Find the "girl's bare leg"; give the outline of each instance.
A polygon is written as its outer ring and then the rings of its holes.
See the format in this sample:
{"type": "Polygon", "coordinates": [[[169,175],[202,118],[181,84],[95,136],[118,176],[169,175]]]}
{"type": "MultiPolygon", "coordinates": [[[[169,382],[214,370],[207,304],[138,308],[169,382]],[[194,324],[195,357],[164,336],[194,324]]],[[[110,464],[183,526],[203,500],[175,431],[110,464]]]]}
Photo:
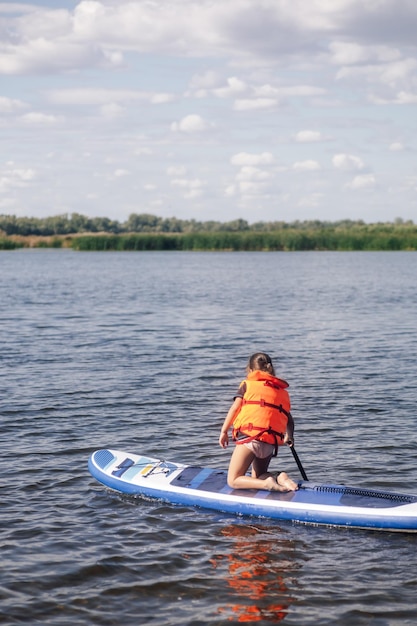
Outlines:
{"type": "Polygon", "coordinates": [[[236,445],[231,458],[228,473],[228,484],[231,488],[238,489],[257,489],[273,491],[288,491],[288,487],[282,484],[277,482],[273,476],[267,472],[269,462],[271,457],[264,459],[257,459],[251,450],[243,445],[236,445]],[[252,476],[247,476],[246,473],[252,462],[254,465],[252,472],[252,476]]]}

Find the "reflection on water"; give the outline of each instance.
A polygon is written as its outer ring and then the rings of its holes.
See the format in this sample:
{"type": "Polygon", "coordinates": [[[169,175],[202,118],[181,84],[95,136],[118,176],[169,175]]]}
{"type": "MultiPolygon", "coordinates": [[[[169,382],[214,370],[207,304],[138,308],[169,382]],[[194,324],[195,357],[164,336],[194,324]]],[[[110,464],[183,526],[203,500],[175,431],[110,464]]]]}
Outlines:
{"type": "Polygon", "coordinates": [[[294,542],[287,539],[283,539],[266,527],[249,525],[231,524],[222,528],[220,532],[221,536],[233,538],[229,553],[222,555],[216,555],[212,560],[213,567],[217,569],[221,566],[227,570],[225,574],[227,583],[233,602],[217,609],[231,621],[236,622],[254,622],[265,621],[273,623],[281,622],[286,616],[289,607],[294,601],[288,591],[286,581],[295,569],[295,565],[291,558],[291,554],[294,550],[294,542]]]}

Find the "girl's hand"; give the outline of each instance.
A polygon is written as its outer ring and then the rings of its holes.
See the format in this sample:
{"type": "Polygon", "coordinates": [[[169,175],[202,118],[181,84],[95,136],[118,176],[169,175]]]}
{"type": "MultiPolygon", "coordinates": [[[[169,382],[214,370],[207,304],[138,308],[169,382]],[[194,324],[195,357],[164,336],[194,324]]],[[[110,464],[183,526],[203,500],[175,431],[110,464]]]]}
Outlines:
{"type": "Polygon", "coordinates": [[[290,435],[288,434],[290,433],[285,433],[283,443],[291,447],[294,443],[294,437],[290,435]]]}
{"type": "Polygon", "coordinates": [[[226,448],[228,445],[229,441],[229,437],[227,431],[222,431],[219,438],[219,444],[222,448],[226,448]]]}

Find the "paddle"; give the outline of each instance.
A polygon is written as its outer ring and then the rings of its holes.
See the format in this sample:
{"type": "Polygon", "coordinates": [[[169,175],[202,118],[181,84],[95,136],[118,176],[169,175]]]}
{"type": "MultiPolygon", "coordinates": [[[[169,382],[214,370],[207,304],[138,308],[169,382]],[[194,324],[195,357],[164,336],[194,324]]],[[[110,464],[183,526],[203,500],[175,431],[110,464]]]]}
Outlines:
{"type": "Polygon", "coordinates": [[[302,476],[303,480],[308,481],[308,478],[299,458],[293,444],[290,447],[291,451],[296,462],[299,470],[302,476]]]}

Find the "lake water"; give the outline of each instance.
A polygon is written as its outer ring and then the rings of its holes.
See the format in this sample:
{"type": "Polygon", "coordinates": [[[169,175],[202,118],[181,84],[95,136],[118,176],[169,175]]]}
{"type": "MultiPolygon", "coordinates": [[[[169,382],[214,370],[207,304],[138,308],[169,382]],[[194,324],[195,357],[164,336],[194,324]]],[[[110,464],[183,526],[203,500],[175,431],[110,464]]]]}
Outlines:
{"type": "MultiPolygon", "coordinates": [[[[252,351],[265,350],[274,357],[277,373],[290,382],[298,454],[310,479],[417,493],[416,445],[417,359],[417,253],[80,253],[63,250],[19,250],[0,253],[1,556],[0,623],[66,626],[177,626],[241,623],[282,623],[297,626],[397,626],[417,622],[417,536],[308,526],[237,517],[113,494],[93,480],[87,469],[87,459],[94,449],[110,446],[181,462],[227,467],[231,451],[218,447],[219,430],[252,351]]],[[[300,475],[288,449],[283,448],[271,467],[284,468],[297,480],[300,475]]]]}

